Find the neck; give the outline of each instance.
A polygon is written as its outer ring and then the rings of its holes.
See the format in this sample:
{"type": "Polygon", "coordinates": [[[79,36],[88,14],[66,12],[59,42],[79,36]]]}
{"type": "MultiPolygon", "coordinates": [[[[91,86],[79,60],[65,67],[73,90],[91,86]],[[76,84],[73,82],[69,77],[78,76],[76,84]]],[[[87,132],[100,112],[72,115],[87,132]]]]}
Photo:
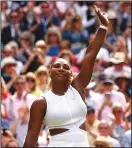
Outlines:
{"type": "Polygon", "coordinates": [[[123,120],[119,118],[115,120],[115,123],[118,125],[120,125],[122,121],[123,120]]]}
{"type": "Polygon", "coordinates": [[[20,97],[22,96],[23,92],[17,92],[17,96],[20,97]]]}
{"type": "Polygon", "coordinates": [[[52,83],[52,89],[53,93],[54,93],[58,95],[64,95],[65,93],[68,89],[68,85],[67,84],[65,85],[63,84],[62,86],[62,83],[57,84],[57,85],[52,83]]]}
{"type": "Polygon", "coordinates": [[[94,123],[94,120],[90,121],[88,121],[88,123],[91,127],[94,123]]]}

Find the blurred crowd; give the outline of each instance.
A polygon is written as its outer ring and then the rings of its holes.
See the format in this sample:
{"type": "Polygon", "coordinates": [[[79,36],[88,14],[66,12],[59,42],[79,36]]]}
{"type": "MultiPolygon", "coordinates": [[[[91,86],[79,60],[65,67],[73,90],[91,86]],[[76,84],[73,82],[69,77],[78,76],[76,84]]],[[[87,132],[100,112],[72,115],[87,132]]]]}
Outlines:
{"type": "MultiPolygon", "coordinates": [[[[1,101],[2,129],[1,133],[2,137],[2,147],[22,147],[27,131],[30,113],[30,108],[33,102],[37,99],[50,88],[50,79],[48,73],[51,64],[59,57],[68,60],[71,65],[74,77],[78,74],[80,70],[87,46],[91,43],[95,36],[100,24],[96,15],[95,14],[93,4],[97,5],[102,11],[106,12],[110,22],[105,40],[97,56],[93,70],[91,81],[85,91],[87,110],[86,126],[88,135],[88,140],[91,147],[131,147],[131,98],[132,94],[131,85],[131,16],[131,2],[94,2],[90,1],[82,2],[75,2],[70,1],[66,2],[58,1],[51,2],[43,1],[1,1],[1,52],[2,56],[1,67],[1,101]]],[[[50,139],[50,134],[47,126],[42,123],[37,145],[39,147],[46,147],[50,139]]]]}

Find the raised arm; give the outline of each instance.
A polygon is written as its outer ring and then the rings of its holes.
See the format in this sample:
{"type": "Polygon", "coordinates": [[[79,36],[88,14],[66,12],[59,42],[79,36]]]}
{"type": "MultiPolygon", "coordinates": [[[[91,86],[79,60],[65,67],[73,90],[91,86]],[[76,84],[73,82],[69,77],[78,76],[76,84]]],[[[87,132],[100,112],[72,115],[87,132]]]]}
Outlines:
{"type": "Polygon", "coordinates": [[[80,72],[76,78],[73,80],[80,84],[81,87],[86,88],[86,87],[90,81],[92,75],[94,63],[97,55],[104,41],[104,40],[107,30],[109,22],[108,18],[107,18],[105,13],[100,10],[97,6],[93,6],[95,7],[95,11],[100,21],[101,25],[98,30],[96,34],[95,38],[88,47],[86,51],[86,55],[82,62],[82,64],[80,72]]]}
{"type": "Polygon", "coordinates": [[[46,112],[47,104],[46,106],[46,102],[43,98],[42,100],[38,100],[34,101],[31,107],[30,114],[30,119],[28,127],[28,130],[24,145],[23,147],[36,147],[37,142],[39,133],[41,128],[42,122],[44,118],[46,112]]]}

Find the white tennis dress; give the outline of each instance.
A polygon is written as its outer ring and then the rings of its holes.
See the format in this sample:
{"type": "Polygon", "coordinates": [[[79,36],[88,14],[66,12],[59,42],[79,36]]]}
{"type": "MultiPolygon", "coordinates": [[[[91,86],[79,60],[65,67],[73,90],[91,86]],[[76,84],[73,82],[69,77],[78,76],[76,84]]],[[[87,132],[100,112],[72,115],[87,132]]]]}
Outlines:
{"type": "Polygon", "coordinates": [[[79,128],[85,121],[86,117],[87,110],[86,106],[77,90],[70,85],[67,91],[64,95],[60,96],[53,93],[51,90],[43,94],[41,97],[46,99],[47,105],[47,111],[44,119],[44,123],[50,128],[48,129],[61,128],[69,129],[68,131],[52,136],[51,135],[51,140],[48,146],[49,147],[89,147],[87,134],[86,131],[83,130],[79,128]]]}

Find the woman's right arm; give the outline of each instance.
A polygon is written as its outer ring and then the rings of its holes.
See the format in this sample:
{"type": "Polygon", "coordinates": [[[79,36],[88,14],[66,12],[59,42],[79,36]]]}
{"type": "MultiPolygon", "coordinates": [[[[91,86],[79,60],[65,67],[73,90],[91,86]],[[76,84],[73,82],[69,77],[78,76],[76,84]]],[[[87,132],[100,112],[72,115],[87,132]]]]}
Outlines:
{"type": "Polygon", "coordinates": [[[43,120],[46,113],[47,107],[46,100],[44,99],[40,99],[35,101],[34,101],[31,107],[30,114],[30,118],[29,122],[27,135],[25,141],[23,148],[24,147],[35,147],[37,143],[38,137],[42,123],[43,120]]]}

